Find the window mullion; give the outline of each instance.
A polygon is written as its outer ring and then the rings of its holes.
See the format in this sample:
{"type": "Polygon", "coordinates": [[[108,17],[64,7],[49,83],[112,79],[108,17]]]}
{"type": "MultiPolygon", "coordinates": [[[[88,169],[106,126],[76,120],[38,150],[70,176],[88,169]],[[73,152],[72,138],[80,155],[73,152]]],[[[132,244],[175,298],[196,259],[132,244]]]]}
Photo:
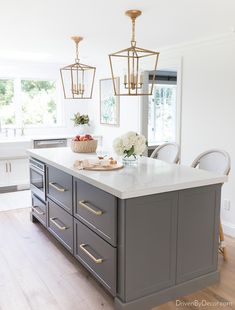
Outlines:
{"type": "Polygon", "coordinates": [[[17,128],[21,128],[23,123],[22,120],[22,111],[21,104],[22,106],[21,99],[21,82],[20,78],[15,78],[14,81],[14,86],[15,104],[15,108],[16,122],[16,126],[17,128]]]}

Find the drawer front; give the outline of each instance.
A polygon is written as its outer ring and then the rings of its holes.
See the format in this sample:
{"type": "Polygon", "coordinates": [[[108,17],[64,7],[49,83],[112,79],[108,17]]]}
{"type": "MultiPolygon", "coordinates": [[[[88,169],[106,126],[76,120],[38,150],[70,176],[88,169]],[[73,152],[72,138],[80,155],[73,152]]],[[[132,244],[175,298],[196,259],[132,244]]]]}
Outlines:
{"type": "Polygon", "coordinates": [[[116,249],[110,245],[78,220],[74,219],[74,238],[75,242],[74,251],[75,256],[111,293],[114,297],[116,294],[116,249]]]}
{"type": "Polygon", "coordinates": [[[51,233],[71,252],[73,253],[73,217],[62,208],[55,203],[49,199],[48,200],[48,228],[51,233]]]}
{"type": "Polygon", "coordinates": [[[49,197],[60,205],[67,211],[72,214],[72,195],[73,197],[72,188],[72,176],[57,169],[53,167],[49,166],[50,167],[47,167],[48,180],[47,189],[47,193],[49,197]]]}
{"type": "Polygon", "coordinates": [[[114,196],[91,185],[78,179],[74,179],[74,191],[75,195],[74,210],[74,214],[75,216],[112,245],[116,246],[117,242],[117,198],[114,196]]]}
{"type": "Polygon", "coordinates": [[[35,216],[45,227],[47,223],[47,210],[46,203],[40,200],[39,198],[34,195],[32,195],[32,212],[33,216],[35,216]]]}

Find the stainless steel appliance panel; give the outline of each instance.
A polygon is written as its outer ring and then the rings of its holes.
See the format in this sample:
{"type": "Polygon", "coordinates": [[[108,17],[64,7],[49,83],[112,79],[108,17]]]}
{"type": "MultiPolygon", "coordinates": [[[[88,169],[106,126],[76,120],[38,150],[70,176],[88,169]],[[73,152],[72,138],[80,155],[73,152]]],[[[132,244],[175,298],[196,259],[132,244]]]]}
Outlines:
{"type": "Polygon", "coordinates": [[[34,140],[34,147],[35,149],[46,148],[51,148],[62,147],[66,147],[67,145],[67,139],[47,139],[43,140],[34,140]]]}

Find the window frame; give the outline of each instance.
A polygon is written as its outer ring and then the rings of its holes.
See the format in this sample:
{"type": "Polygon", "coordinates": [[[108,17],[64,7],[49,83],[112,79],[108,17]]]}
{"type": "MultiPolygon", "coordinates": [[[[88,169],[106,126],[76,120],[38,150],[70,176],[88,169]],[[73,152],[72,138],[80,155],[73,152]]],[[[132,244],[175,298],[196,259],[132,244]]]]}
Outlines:
{"type": "MultiPolygon", "coordinates": [[[[12,80],[13,82],[14,95],[13,96],[13,102],[12,102],[14,106],[16,105],[15,102],[15,78],[14,78],[11,76],[4,76],[6,75],[2,76],[1,75],[0,80],[12,80]]],[[[1,124],[1,112],[0,115],[0,126],[2,129],[5,128],[15,128],[16,126],[16,122],[15,125],[10,125],[10,124],[6,126],[3,126],[2,122],[1,124]]],[[[15,122],[16,120],[16,113],[15,115],[15,122]]],[[[16,109],[15,110],[16,112],[16,109]]]]}
{"type": "MultiPolygon", "coordinates": [[[[165,83],[161,81],[159,84],[157,81],[153,84],[155,85],[159,85],[160,87],[175,88],[176,88],[176,93],[175,97],[176,101],[174,120],[174,139],[167,141],[164,140],[160,141],[150,141],[150,143],[155,145],[156,144],[160,144],[168,142],[176,142],[177,124],[177,87],[178,89],[177,83],[165,83]]],[[[148,131],[148,136],[146,137],[149,137],[149,133],[148,131]]],[[[148,101],[148,105],[149,103],[150,98],[148,101]]],[[[149,110],[148,108],[148,112],[149,114],[149,110]]],[[[149,125],[148,128],[149,130],[149,125]]],[[[151,84],[150,82],[149,84],[151,84]]]]}

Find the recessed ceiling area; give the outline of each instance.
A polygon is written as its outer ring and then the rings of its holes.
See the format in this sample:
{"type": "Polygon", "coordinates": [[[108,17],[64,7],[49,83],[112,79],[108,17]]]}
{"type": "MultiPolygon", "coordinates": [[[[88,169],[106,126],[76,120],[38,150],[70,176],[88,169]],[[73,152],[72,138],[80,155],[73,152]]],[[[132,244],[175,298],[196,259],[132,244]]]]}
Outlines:
{"type": "Polygon", "coordinates": [[[80,35],[84,37],[81,47],[81,52],[88,59],[103,53],[107,53],[124,48],[129,44],[131,33],[131,26],[130,19],[123,13],[129,9],[139,9],[143,11],[142,16],[138,18],[136,28],[138,45],[151,49],[157,49],[161,47],[231,32],[235,22],[235,4],[233,0],[196,0],[180,0],[176,1],[170,0],[96,0],[42,0],[38,1],[22,0],[6,0],[1,4],[0,17],[0,34],[1,40],[0,57],[17,57],[25,55],[25,59],[35,55],[40,59],[54,62],[71,60],[74,56],[74,44],[69,38],[73,35],[80,35]]]}

